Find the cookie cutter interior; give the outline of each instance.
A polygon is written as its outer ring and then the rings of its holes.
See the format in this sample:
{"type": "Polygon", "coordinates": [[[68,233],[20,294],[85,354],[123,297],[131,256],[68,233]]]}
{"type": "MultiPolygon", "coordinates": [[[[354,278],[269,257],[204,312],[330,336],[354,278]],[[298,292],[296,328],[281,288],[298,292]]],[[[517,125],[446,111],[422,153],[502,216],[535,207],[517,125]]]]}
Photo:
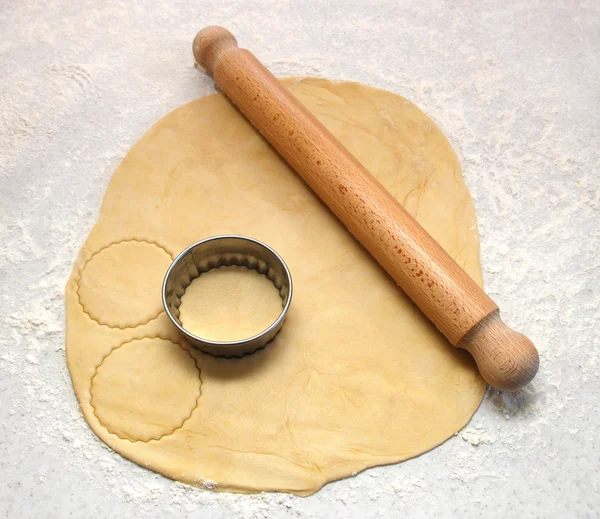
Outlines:
{"type": "Polygon", "coordinates": [[[167,315],[187,341],[200,350],[218,357],[237,357],[256,351],[273,340],[282,327],[292,299],[292,280],[290,272],[284,261],[272,248],[255,239],[238,235],[223,235],[205,239],[192,245],[179,254],[167,271],[163,285],[162,298],[167,315]],[[278,290],[282,301],[282,310],[277,319],[267,328],[260,333],[247,338],[233,341],[213,341],[198,336],[185,329],[180,319],[180,307],[184,293],[193,280],[203,273],[222,266],[239,266],[255,270],[269,279],[278,290]]]}

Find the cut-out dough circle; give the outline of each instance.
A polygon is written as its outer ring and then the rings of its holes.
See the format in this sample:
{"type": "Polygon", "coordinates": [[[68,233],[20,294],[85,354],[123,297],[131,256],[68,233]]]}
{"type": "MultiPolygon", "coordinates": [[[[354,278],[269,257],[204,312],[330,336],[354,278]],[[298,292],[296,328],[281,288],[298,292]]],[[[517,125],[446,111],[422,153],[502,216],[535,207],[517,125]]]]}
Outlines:
{"type": "Polygon", "coordinates": [[[126,343],[114,349],[103,360],[92,380],[90,392],[92,396],[91,401],[96,416],[103,426],[123,439],[146,442],[159,439],[182,427],[195,408],[200,395],[200,373],[193,357],[179,344],[160,338],[145,338],[126,343]],[[157,376],[162,381],[156,385],[157,376]]]}
{"type": "Polygon", "coordinates": [[[246,339],[262,332],[274,323],[281,313],[283,304],[279,291],[269,278],[255,270],[237,266],[223,266],[203,273],[187,287],[180,306],[180,318],[183,328],[195,335],[212,341],[230,341],[246,339]],[[222,295],[226,294],[227,300],[222,295]]]}
{"type": "Polygon", "coordinates": [[[78,293],[80,302],[85,312],[96,322],[114,328],[128,328],[144,324],[158,316],[163,311],[160,288],[166,270],[172,262],[170,254],[158,244],[145,241],[130,240],[115,243],[95,253],[83,267],[80,276],[78,293]]]}
{"type": "MultiPolygon", "coordinates": [[[[421,454],[446,440],[467,423],[481,401],[485,386],[468,354],[450,346],[321,202],[225,98],[218,94],[191,102],[165,116],[132,148],[113,176],[104,201],[100,218],[83,248],[67,288],[67,362],[83,414],[94,432],[108,445],[131,460],[172,478],[192,484],[211,479],[219,490],[250,492],[275,490],[307,495],[329,482],[373,466],[397,462],[421,454]],[[161,242],[170,251],[180,251],[198,240],[220,234],[247,234],[272,246],[286,261],[294,278],[295,294],[287,321],[277,339],[263,350],[241,359],[216,359],[191,349],[202,375],[202,394],[192,415],[173,433],[149,442],[124,440],[102,425],[92,408],[90,390],[95,370],[116,345],[153,335],[180,342],[165,313],[133,329],[108,328],[88,318],[77,298],[78,273],[88,255],[118,241],[135,239],[161,242]]],[[[479,284],[481,280],[477,231],[473,206],[454,152],[436,125],[413,104],[394,94],[356,84],[307,79],[283,82],[301,100],[422,224],[479,284]]],[[[105,319],[113,313],[112,301],[99,291],[92,302],[97,316],[105,319]]],[[[95,273],[107,284],[114,283],[114,270],[108,269],[95,273]]],[[[170,380],[157,370],[154,377],[157,393],[170,380]]],[[[128,363],[111,377],[130,377],[128,363]]],[[[117,386],[106,402],[118,400],[121,393],[117,386]]],[[[122,286],[118,291],[128,297],[130,287],[122,286]]]]}

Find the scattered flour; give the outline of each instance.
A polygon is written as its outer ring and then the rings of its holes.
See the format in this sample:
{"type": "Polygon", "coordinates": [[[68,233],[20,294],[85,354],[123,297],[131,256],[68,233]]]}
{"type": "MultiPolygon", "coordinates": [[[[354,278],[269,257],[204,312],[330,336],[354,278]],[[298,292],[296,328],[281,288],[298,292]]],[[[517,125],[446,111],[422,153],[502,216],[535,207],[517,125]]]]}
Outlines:
{"type": "MultiPolygon", "coordinates": [[[[600,318],[600,192],[598,175],[600,130],[597,90],[598,3],[581,3],[566,17],[560,5],[474,3],[468,10],[435,1],[435,9],[417,3],[399,11],[394,4],[314,7],[317,23],[302,27],[287,1],[267,8],[260,1],[215,3],[203,8],[210,20],[189,16],[189,5],[178,0],[157,6],[142,0],[128,11],[124,4],[84,2],[74,10],[66,3],[35,0],[2,10],[0,96],[0,425],[3,479],[0,502],[10,516],[34,516],[42,510],[81,516],[81,506],[113,515],[146,517],[186,515],[242,518],[348,516],[455,516],[493,512],[510,517],[517,509],[530,516],[591,516],[600,485],[590,477],[599,465],[597,446],[600,351],[597,329],[600,318]],[[197,488],[176,483],[123,459],[95,438],[79,413],[64,359],[64,288],[76,255],[97,217],[103,194],[115,167],[150,124],[167,111],[213,89],[212,83],[191,66],[190,40],[204,22],[227,25],[278,75],[313,75],[360,81],[396,92],[416,103],[442,127],[458,154],[477,209],[487,292],[499,303],[506,321],[532,338],[541,353],[541,371],[531,386],[513,395],[488,389],[481,408],[467,427],[439,448],[403,464],[373,469],[329,485],[309,500],[283,494],[235,495],[215,492],[219,482],[199,481],[197,488]],[[565,487],[561,500],[553,498],[557,479],[565,487]],[[267,35],[258,28],[274,27],[267,35]]],[[[394,129],[393,114],[381,114],[394,129]]]]}

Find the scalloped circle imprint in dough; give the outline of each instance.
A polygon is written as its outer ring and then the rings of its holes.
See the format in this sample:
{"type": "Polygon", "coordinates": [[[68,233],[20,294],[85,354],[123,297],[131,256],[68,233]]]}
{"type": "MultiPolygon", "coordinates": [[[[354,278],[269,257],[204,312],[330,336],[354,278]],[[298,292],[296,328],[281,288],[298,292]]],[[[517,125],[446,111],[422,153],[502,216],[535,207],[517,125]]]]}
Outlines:
{"type": "Polygon", "coordinates": [[[232,341],[245,339],[261,333],[276,321],[282,311],[282,300],[276,287],[268,277],[254,270],[238,266],[227,266],[213,269],[203,273],[191,282],[181,299],[180,312],[180,320],[185,329],[195,335],[213,341],[232,341]]]}
{"type": "Polygon", "coordinates": [[[96,322],[114,328],[127,328],[144,324],[158,316],[163,310],[161,295],[161,286],[165,273],[172,261],[170,254],[159,245],[144,241],[130,240],[111,244],[92,256],[81,271],[78,291],[80,302],[85,312],[96,322]]]}
{"type": "Polygon", "coordinates": [[[197,404],[200,394],[200,374],[195,361],[188,351],[176,343],[159,338],[145,338],[126,343],[114,349],[102,362],[92,380],[91,389],[91,404],[100,423],[112,433],[123,439],[145,442],[162,438],[180,428],[191,415],[197,404]],[[156,385],[157,376],[162,381],[156,385]]]}
{"type": "MultiPolygon", "coordinates": [[[[114,174],[104,200],[100,217],[86,242],[67,287],[67,362],[80,407],[91,428],[105,443],[124,456],[163,475],[191,484],[211,479],[217,490],[241,492],[283,491],[301,495],[311,494],[329,481],[346,477],[372,466],[394,463],[419,455],[447,440],[467,423],[481,402],[485,385],[468,353],[452,347],[316,196],[223,95],[215,94],[186,104],[162,118],[133,147],[114,174]],[[78,272],[88,254],[115,242],[143,236],[176,252],[204,238],[221,234],[249,235],[272,246],[287,263],[294,281],[294,298],[281,333],[265,349],[239,359],[216,359],[191,348],[188,355],[163,342],[130,342],[145,336],[181,341],[165,313],[137,328],[109,328],[89,319],[77,299],[78,272]],[[193,356],[201,372],[202,386],[197,406],[185,422],[198,391],[188,356],[193,356]],[[153,441],[129,441],[130,437],[152,438],[181,423],[178,429],[153,441]],[[182,386],[177,374],[182,371],[191,377],[182,386]],[[154,424],[150,430],[133,424],[154,424]],[[129,343],[111,353],[114,345],[129,343]]],[[[482,280],[475,212],[454,151],[436,124],[412,103],[394,94],[355,83],[337,83],[319,79],[286,80],[282,81],[480,285],[482,280]]],[[[159,311],[162,278],[170,262],[168,254],[153,246],[122,245],[97,255],[98,260],[121,252],[118,263],[91,260],[83,272],[83,305],[94,315],[130,324],[159,311]],[[121,302],[110,287],[116,283],[126,299],[121,302]]],[[[227,306],[227,293],[214,291],[215,304],[227,306]]]]}

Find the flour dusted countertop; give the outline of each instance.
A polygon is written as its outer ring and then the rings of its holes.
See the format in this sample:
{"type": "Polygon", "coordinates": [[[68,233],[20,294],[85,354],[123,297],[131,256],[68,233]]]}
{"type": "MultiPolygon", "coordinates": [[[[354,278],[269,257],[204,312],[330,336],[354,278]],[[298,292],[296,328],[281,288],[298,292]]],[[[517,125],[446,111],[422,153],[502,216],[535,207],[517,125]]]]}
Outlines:
{"type": "Polygon", "coordinates": [[[596,2],[394,2],[140,1],[128,6],[115,2],[7,2],[0,9],[0,316],[0,510],[6,517],[67,516],[188,517],[382,517],[397,516],[466,517],[552,516],[593,517],[600,513],[599,403],[600,241],[600,5],[596,2]],[[531,338],[541,352],[541,370],[531,386],[513,395],[490,390],[469,425],[435,451],[398,465],[377,468],[329,485],[309,499],[280,494],[232,495],[187,487],[143,469],[120,457],[97,440],[79,413],[64,360],[64,287],[78,251],[94,223],[110,176],[128,150],[159,117],[186,102],[214,91],[213,82],[194,68],[190,44],[198,29],[209,24],[224,24],[278,76],[311,75],[364,82],[408,97],[438,123],[458,154],[477,209],[486,289],[501,307],[505,321],[531,338]]]}

